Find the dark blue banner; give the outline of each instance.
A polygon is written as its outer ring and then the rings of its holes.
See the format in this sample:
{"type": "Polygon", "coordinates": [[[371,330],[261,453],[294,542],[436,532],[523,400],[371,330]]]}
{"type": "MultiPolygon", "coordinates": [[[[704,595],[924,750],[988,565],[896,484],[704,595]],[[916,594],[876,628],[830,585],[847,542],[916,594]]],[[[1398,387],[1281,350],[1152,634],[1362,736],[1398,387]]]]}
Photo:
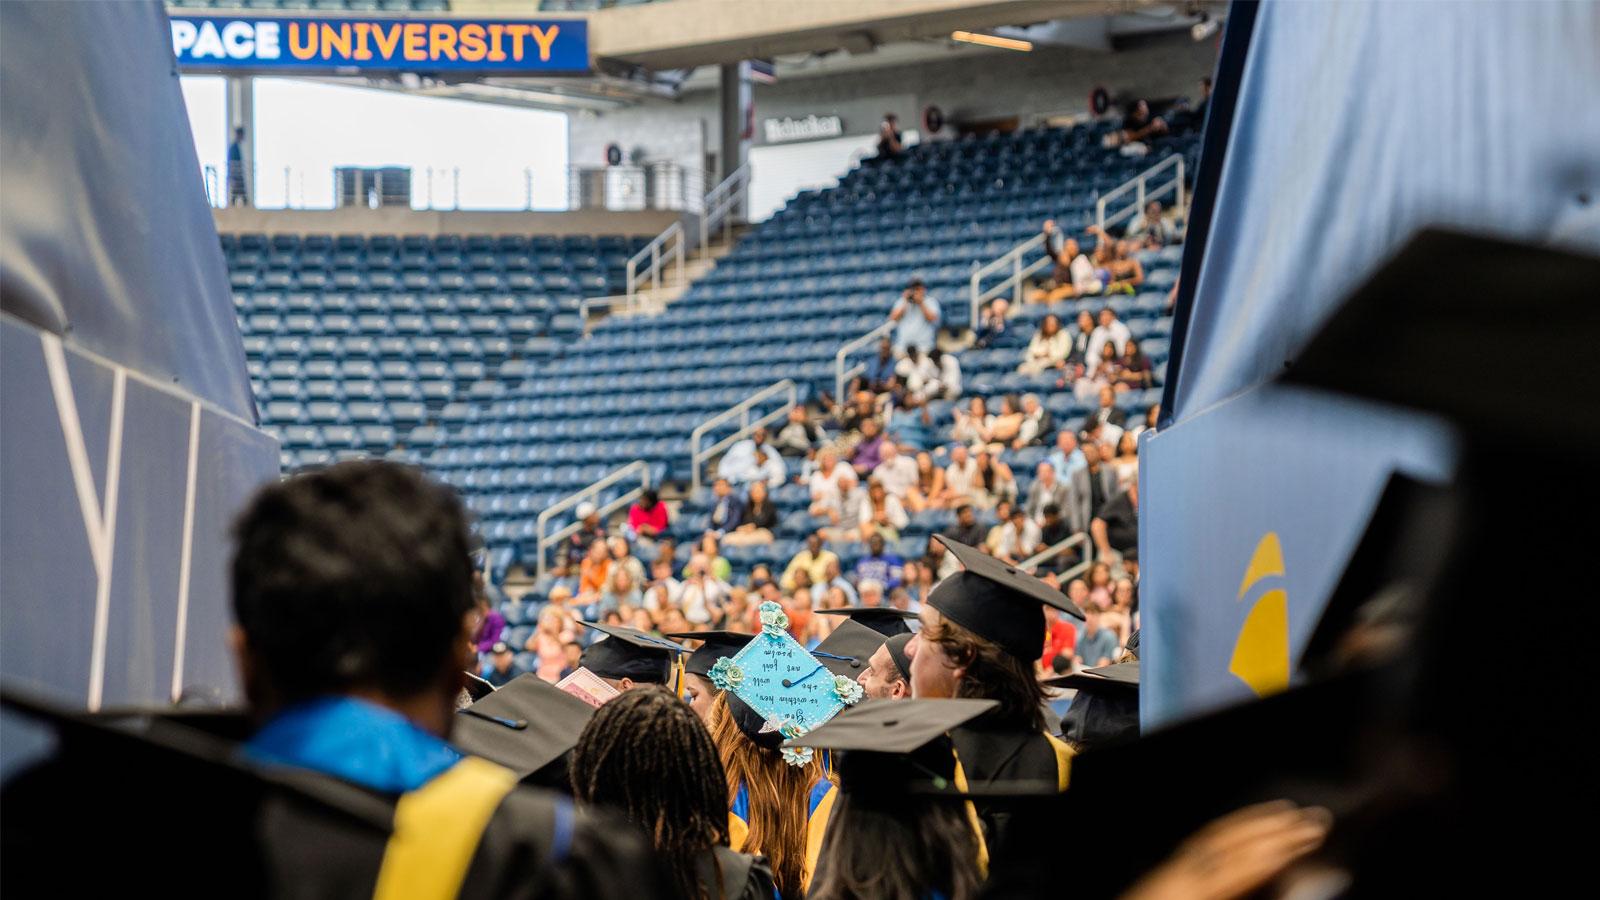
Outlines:
{"type": "Polygon", "coordinates": [[[172,45],[180,67],[190,71],[223,72],[301,72],[438,71],[488,73],[583,73],[589,70],[586,21],[582,19],[517,20],[425,19],[374,17],[279,17],[175,15],[171,17],[172,45]]]}

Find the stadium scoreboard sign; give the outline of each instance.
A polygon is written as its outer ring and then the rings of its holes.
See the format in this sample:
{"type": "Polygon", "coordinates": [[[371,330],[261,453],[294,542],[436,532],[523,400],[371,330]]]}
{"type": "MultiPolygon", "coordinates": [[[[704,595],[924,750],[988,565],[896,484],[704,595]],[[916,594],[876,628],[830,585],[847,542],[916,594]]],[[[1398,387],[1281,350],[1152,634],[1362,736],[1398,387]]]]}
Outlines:
{"type": "Polygon", "coordinates": [[[283,17],[275,16],[173,15],[170,20],[173,49],[180,67],[187,71],[231,73],[350,73],[394,71],[503,74],[520,73],[588,73],[587,21],[580,19],[509,19],[348,17],[283,17]]]}

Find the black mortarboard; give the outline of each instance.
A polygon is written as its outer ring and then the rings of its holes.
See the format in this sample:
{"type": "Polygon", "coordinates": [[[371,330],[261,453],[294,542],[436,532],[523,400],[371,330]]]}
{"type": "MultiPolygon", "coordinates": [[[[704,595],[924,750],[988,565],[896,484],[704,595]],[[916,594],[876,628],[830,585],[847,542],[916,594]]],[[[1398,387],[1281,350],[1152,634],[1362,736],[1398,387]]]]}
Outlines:
{"type": "Polygon", "coordinates": [[[885,642],[885,646],[888,650],[890,656],[900,673],[901,677],[909,682],[911,676],[910,669],[910,661],[906,651],[906,646],[915,636],[908,633],[891,637],[885,642]]]}
{"type": "Polygon", "coordinates": [[[1080,752],[1112,742],[1135,738],[1139,732],[1139,661],[1134,661],[1092,669],[1044,681],[1046,685],[1073,689],[1077,692],[1061,722],[1062,737],[1072,743],[1080,752]]]}
{"type": "Polygon", "coordinates": [[[1313,337],[1284,374],[1284,380],[1441,414],[1484,440],[1510,445],[1545,437],[1555,441],[1600,445],[1600,416],[1578,414],[1572,406],[1573,391],[1551,390],[1553,386],[1592,385],[1594,338],[1600,331],[1600,303],[1595,302],[1600,276],[1600,258],[1516,242],[1431,229],[1420,232],[1350,295],[1313,337]],[[1527,365],[1495,365],[1511,349],[1527,346],[1533,355],[1527,365]]]}
{"type": "Polygon", "coordinates": [[[669,681],[670,664],[675,654],[689,653],[688,649],[677,643],[625,626],[613,626],[587,622],[580,623],[597,630],[609,637],[594,642],[581,654],[580,665],[603,678],[620,679],[629,678],[635,681],[665,684],[669,681]]]}
{"type": "Polygon", "coordinates": [[[940,535],[933,536],[965,565],[965,570],[951,575],[939,583],[928,596],[927,604],[958,625],[996,644],[1015,657],[1027,660],[1037,659],[1044,644],[1046,628],[1042,605],[1047,604],[1079,619],[1085,618],[1082,610],[1062,593],[1034,576],[971,547],[940,535]]]}
{"type": "Polygon", "coordinates": [[[464,672],[463,687],[467,694],[474,702],[482,699],[495,691],[494,685],[486,680],[471,672],[464,672]]]}
{"type": "Polygon", "coordinates": [[[755,636],[749,633],[730,631],[707,631],[664,634],[663,637],[684,640],[696,640],[704,642],[688,656],[685,665],[685,671],[708,678],[710,669],[720,657],[732,657],[755,636]]]}
{"type": "Polygon", "coordinates": [[[911,633],[911,629],[907,622],[918,618],[918,614],[890,607],[864,607],[859,606],[831,609],[815,609],[816,614],[846,616],[858,623],[880,633],[884,636],[911,633]]]}
{"type": "Polygon", "coordinates": [[[564,765],[558,775],[549,777],[544,770],[563,759],[576,744],[583,729],[596,710],[589,705],[529,672],[514,679],[498,690],[459,712],[455,722],[451,740],[461,751],[490,760],[515,772],[519,778],[550,786],[560,785],[565,773],[564,765]]]}
{"type": "Polygon", "coordinates": [[[885,642],[885,635],[848,618],[840,623],[832,633],[813,650],[813,654],[830,673],[855,679],[867,668],[870,658],[885,642]]]}

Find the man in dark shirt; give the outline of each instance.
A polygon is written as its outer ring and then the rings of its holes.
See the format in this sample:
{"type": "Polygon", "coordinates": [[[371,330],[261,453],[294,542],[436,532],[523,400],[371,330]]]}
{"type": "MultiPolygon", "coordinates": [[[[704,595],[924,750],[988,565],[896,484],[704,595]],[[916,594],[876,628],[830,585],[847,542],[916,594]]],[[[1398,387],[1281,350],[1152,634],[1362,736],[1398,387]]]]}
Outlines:
{"type": "Polygon", "coordinates": [[[1137,479],[1129,483],[1128,487],[1105,504],[1091,524],[1091,534],[1102,559],[1119,559],[1123,551],[1136,547],[1138,535],[1138,490],[1137,479]]]}
{"type": "MultiPolygon", "coordinates": [[[[1072,532],[1062,515],[1061,507],[1055,503],[1048,503],[1042,509],[1041,546],[1047,549],[1071,536],[1072,532]]],[[[1078,563],[1080,544],[1074,546],[1041,563],[1038,568],[1040,574],[1046,571],[1060,573],[1078,563]]]]}
{"type": "Polygon", "coordinates": [[[944,536],[963,544],[970,546],[979,546],[983,544],[988,531],[977,520],[974,509],[971,505],[964,504],[957,508],[955,523],[943,532],[944,536]]]}
{"type": "Polygon", "coordinates": [[[243,153],[243,146],[245,131],[243,127],[235,127],[234,138],[227,149],[227,202],[228,206],[249,204],[248,192],[243,153]]]}
{"type": "Polygon", "coordinates": [[[899,155],[903,148],[902,141],[902,133],[898,127],[898,119],[894,113],[886,113],[880,126],[879,139],[877,145],[877,155],[874,161],[880,162],[890,160],[899,155]]]}
{"type": "Polygon", "coordinates": [[[891,342],[887,337],[879,342],[878,355],[866,362],[864,371],[858,383],[858,388],[875,393],[883,393],[887,391],[894,376],[897,362],[894,356],[891,342]]]}
{"type": "Polygon", "coordinates": [[[509,645],[502,641],[494,644],[491,650],[490,664],[484,672],[482,677],[496,688],[502,687],[516,677],[514,665],[515,652],[509,645]]]}
{"type": "Polygon", "coordinates": [[[1071,505],[1068,511],[1068,524],[1075,532],[1088,530],[1093,516],[1104,506],[1108,498],[1114,494],[1116,486],[1116,476],[1111,467],[1101,462],[1098,444],[1085,439],[1081,447],[1087,464],[1073,472],[1069,483],[1071,490],[1070,499],[1071,505]]]}

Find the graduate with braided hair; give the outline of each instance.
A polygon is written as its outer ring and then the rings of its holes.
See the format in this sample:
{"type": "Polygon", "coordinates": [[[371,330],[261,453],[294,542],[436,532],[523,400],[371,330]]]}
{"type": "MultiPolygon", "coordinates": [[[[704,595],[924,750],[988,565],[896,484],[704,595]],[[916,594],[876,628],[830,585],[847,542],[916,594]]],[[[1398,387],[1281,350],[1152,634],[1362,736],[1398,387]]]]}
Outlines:
{"type": "Polygon", "coordinates": [[[602,706],[584,729],[571,758],[570,771],[575,796],[582,804],[611,807],[650,835],[669,875],[673,893],[684,900],[771,900],[775,895],[772,872],[765,860],[729,849],[725,771],[711,736],[691,708],[661,686],[646,686],[627,692],[602,706]]]}

